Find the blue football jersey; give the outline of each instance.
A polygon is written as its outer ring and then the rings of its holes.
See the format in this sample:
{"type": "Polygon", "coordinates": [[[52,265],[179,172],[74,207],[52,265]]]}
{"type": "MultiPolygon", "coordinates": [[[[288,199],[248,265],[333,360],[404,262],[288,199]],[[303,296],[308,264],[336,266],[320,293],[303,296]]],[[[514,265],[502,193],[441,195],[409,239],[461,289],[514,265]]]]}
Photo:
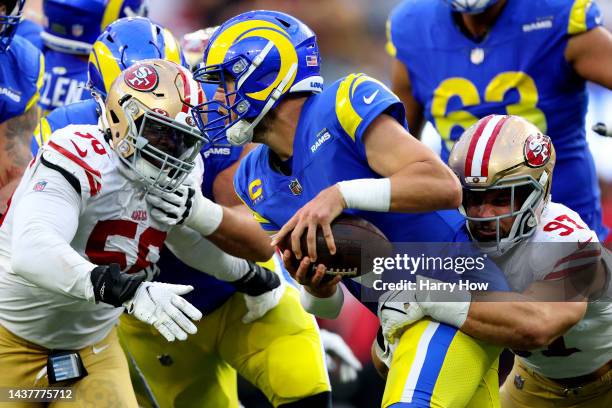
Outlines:
{"type": "Polygon", "coordinates": [[[581,217],[603,238],[606,230],[601,223],[600,197],[593,161],[586,142],[585,131],[585,116],[587,105],[585,81],[577,76],[563,56],[570,36],[589,31],[601,24],[601,14],[595,2],[584,0],[509,0],[485,38],[478,42],[463,34],[449,6],[442,1],[422,0],[405,0],[393,10],[388,23],[388,52],[406,66],[416,100],[423,106],[425,118],[433,124],[442,138],[442,158],[446,161],[453,144],[464,130],[481,118],[490,114],[512,114],[522,116],[531,121],[552,138],[558,156],[552,187],[552,198],[580,213],[581,217]]]}
{"type": "MultiPolygon", "coordinates": [[[[193,285],[196,289],[184,297],[205,314],[210,313],[224,303],[236,291],[231,285],[187,266],[177,259],[171,251],[164,246],[158,265],[161,271],[160,280],[170,283],[193,285]]],[[[71,124],[98,124],[97,103],[92,99],[83,101],[60,107],[54,110],[41,120],[33,138],[32,151],[35,156],[40,144],[46,142],[53,132],[71,124]]],[[[205,147],[201,153],[204,160],[205,169],[202,188],[205,195],[212,200],[212,185],[217,175],[226,168],[233,164],[239,158],[242,148],[238,147],[227,147],[231,151],[227,154],[205,154],[212,147],[205,147]]],[[[206,96],[211,97],[208,91],[206,96]]]]}
{"type": "Polygon", "coordinates": [[[19,24],[15,33],[25,38],[37,48],[42,51],[44,46],[44,44],[40,35],[43,30],[42,26],[28,19],[23,19],[19,24]]]}
{"type": "Polygon", "coordinates": [[[21,36],[15,35],[8,50],[0,55],[0,123],[22,114],[28,110],[38,101],[43,80],[44,68],[44,58],[38,49],[21,36]]]}
{"type": "MultiPolygon", "coordinates": [[[[235,187],[238,194],[251,210],[264,229],[270,232],[278,231],[298,210],[312,199],[322,190],[340,181],[364,178],[381,178],[368,165],[362,137],[372,121],[381,114],[388,114],[405,126],[405,113],[402,103],[384,84],[364,74],[352,74],[336,82],[320,94],[309,97],[303,105],[293,144],[293,156],[287,164],[291,169],[291,175],[282,174],[271,167],[271,150],[262,144],[242,159],[234,179],[235,187]]],[[[464,219],[457,210],[416,213],[373,212],[356,210],[345,211],[360,216],[374,224],[393,242],[469,242],[464,219]]],[[[352,280],[345,280],[349,289],[359,297],[358,288],[352,280]]],[[[503,281],[497,287],[504,291],[507,287],[503,281]]]]}
{"type": "Polygon", "coordinates": [[[88,79],[87,66],[87,57],[83,56],[68,54],[45,48],[44,51],[46,67],[44,77],[44,82],[39,104],[43,110],[43,114],[47,114],[56,108],[69,104],[91,98],[91,94],[86,88],[88,79]]]}

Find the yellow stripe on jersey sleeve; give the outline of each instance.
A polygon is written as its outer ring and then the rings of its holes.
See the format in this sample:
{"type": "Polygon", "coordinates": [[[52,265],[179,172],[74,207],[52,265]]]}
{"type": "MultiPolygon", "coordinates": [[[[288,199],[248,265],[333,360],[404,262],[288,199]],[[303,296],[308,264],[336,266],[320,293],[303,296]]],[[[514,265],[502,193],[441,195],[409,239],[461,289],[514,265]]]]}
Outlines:
{"type": "Polygon", "coordinates": [[[39,56],[39,71],[38,78],[36,82],[36,89],[34,93],[26,105],[24,112],[26,112],[39,100],[40,96],[40,91],[42,87],[45,69],[45,61],[42,52],[39,56]]]}
{"type": "Polygon", "coordinates": [[[353,82],[364,74],[349,74],[340,84],[336,96],[335,108],[337,117],[344,131],[350,136],[353,141],[355,141],[355,133],[362,120],[354,108],[351,101],[351,97],[354,91],[352,91],[353,87],[353,82]]]}
{"type": "Polygon", "coordinates": [[[385,47],[386,50],[389,55],[393,57],[396,57],[397,53],[397,49],[393,43],[391,33],[391,21],[389,18],[386,23],[386,33],[387,41],[385,47]]]}
{"type": "Polygon", "coordinates": [[[352,101],[355,92],[358,86],[364,82],[369,81],[374,82],[392,94],[388,87],[380,81],[361,73],[362,74],[351,74],[344,79],[340,84],[336,96],[336,104],[335,108],[337,117],[344,131],[355,141],[356,132],[363,119],[359,115],[353,106],[352,101]]]}
{"type": "Polygon", "coordinates": [[[586,21],[587,11],[591,5],[592,0],[575,0],[571,10],[569,19],[567,32],[571,35],[582,33],[587,31],[587,26],[586,21]]]}

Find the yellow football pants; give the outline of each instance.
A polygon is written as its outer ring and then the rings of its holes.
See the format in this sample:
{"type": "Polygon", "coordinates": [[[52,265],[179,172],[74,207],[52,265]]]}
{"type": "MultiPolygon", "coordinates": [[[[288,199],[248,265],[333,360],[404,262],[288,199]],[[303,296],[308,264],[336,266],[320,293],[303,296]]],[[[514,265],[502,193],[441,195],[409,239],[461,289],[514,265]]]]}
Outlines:
{"type": "Polygon", "coordinates": [[[612,408],[612,371],[593,382],[576,389],[567,389],[551,380],[535,372],[524,365],[519,358],[515,358],[515,362],[512,370],[501,389],[500,396],[502,408],[572,408],[576,407],[595,408],[612,408]]]}
{"type": "Polygon", "coordinates": [[[219,308],[197,323],[198,333],[189,337],[186,341],[169,343],[152,328],[127,315],[122,316],[118,332],[126,351],[131,354],[151,389],[160,407],[239,407],[236,382],[236,371],[262,391],[275,407],[330,390],[318,329],[314,318],[303,310],[300,304],[298,291],[289,284],[278,306],[253,323],[245,324],[240,320],[247,311],[242,294],[235,294],[219,308]]]}
{"type": "MultiPolygon", "coordinates": [[[[134,408],[138,407],[130,379],[128,367],[123,351],[120,347],[115,328],[105,339],[94,345],[78,350],[79,354],[88,373],[85,377],[71,384],[61,384],[62,387],[71,387],[74,395],[74,400],[58,400],[49,404],[42,402],[22,402],[16,401],[0,403],[0,407],[23,408],[40,408],[48,406],[54,408],[96,408],[101,407],[134,408]]],[[[18,337],[0,325],[0,387],[21,388],[41,388],[49,386],[47,378],[44,374],[49,350],[18,337]]]]}
{"type": "Polygon", "coordinates": [[[499,407],[498,378],[498,357],[501,352],[501,348],[481,342],[461,332],[455,328],[424,318],[410,327],[402,336],[394,353],[387,379],[382,408],[418,407],[455,408],[471,407],[478,408],[499,407]]]}

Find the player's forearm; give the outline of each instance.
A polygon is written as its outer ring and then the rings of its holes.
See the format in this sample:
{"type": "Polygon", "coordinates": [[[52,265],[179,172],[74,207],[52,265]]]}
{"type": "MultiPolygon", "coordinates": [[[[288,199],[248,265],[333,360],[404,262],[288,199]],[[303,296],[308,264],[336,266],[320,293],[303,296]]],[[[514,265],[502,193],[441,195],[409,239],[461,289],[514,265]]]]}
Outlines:
{"type": "Polygon", "coordinates": [[[415,162],[408,165],[391,176],[391,200],[390,211],[399,212],[417,212],[456,208],[460,205],[462,193],[460,185],[456,177],[449,168],[444,165],[437,157],[428,160],[415,162]]]}
{"type": "Polygon", "coordinates": [[[236,209],[223,207],[223,218],[221,223],[215,232],[207,237],[210,241],[229,254],[256,262],[261,262],[266,261],[272,257],[273,253],[273,249],[270,245],[270,238],[251,216],[236,209]]]}
{"type": "Polygon", "coordinates": [[[467,319],[460,329],[467,334],[490,343],[512,348],[526,350],[542,348],[548,345],[555,339],[562,335],[577,322],[576,315],[572,309],[559,302],[536,302],[517,294],[503,294],[507,301],[482,302],[471,302],[467,319]]]}

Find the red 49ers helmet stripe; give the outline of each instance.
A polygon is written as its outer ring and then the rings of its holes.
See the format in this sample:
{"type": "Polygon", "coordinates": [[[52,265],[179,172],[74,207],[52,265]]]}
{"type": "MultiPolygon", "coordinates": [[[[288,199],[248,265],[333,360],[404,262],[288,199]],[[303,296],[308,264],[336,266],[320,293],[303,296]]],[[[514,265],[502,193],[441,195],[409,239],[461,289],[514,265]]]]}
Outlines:
{"type": "Polygon", "coordinates": [[[467,157],[465,171],[466,176],[477,177],[488,177],[488,165],[489,159],[494,143],[504,124],[508,117],[499,115],[490,115],[482,120],[478,127],[470,144],[467,157]]]}
{"type": "Polygon", "coordinates": [[[486,145],[484,153],[482,162],[481,173],[483,177],[488,177],[488,166],[491,153],[493,146],[498,135],[499,135],[502,128],[508,119],[508,116],[504,116],[501,120],[498,121],[486,145]]]}

